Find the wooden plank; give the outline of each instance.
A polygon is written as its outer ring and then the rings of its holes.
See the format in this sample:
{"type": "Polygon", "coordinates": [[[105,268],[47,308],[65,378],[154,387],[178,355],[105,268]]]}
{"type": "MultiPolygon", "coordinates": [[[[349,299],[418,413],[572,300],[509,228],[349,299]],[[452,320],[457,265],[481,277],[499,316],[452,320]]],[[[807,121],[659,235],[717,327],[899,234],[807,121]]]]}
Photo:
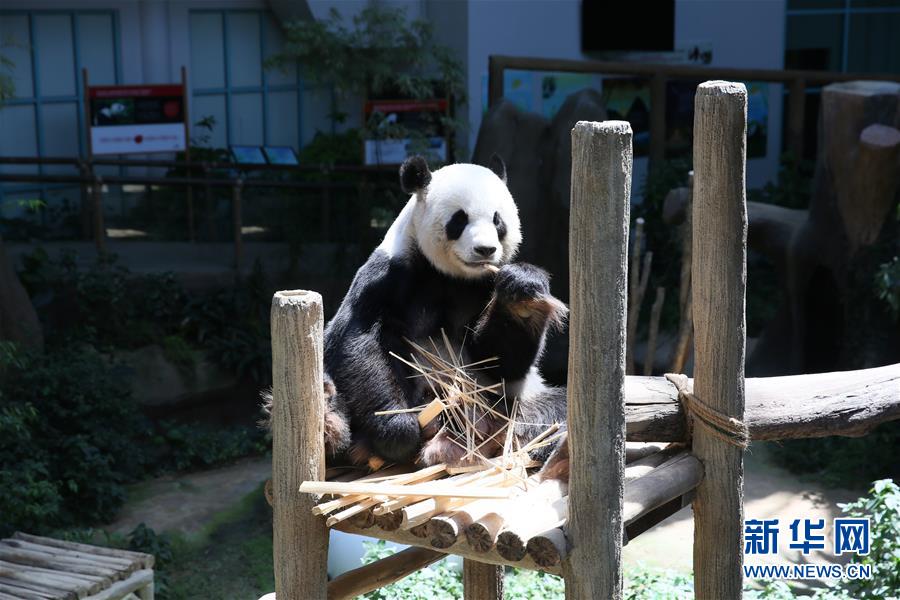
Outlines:
{"type": "Polygon", "coordinates": [[[153,596],[154,571],[150,569],[143,569],[134,572],[126,579],[115,583],[110,587],[84,599],[87,600],[117,600],[130,593],[137,592],[139,597],[143,600],[147,599],[152,600],[153,596]],[[146,592],[142,597],[140,592],[149,589],[149,596],[146,592]]]}
{"type": "MultiPolygon", "coordinates": [[[[744,420],[744,371],[746,338],[745,315],[746,255],[747,220],[745,190],[747,93],[744,84],[715,81],[700,84],[695,99],[694,144],[694,178],[692,276],[692,299],[695,342],[695,395],[713,409],[739,420],[744,420]]],[[[704,465],[706,476],[698,487],[693,505],[695,526],[694,557],[695,596],[698,600],[740,598],[742,591],[743,449],[720,439],[703,426],[694,426],[692,451],[704,465]]]]}
{"type": "Polygon", "coordinates": [[[572,166],[569,257],[570,273],[570,334],[568,383],[568,432],[570,448],[569,510],[568,537],[573,547],[564,564],[567,598],[602,598],[616,600],[622,597],[622,571],[621,558],[623,477],[625,456],[625,426],[624,407],[627,262],[632,160],[632,129],[627,122],[609,121],[601,123],[579,122],[572,131],[572,166]]]}
{"type": "Polygon", "coordinates": [[[806,81],[802,78],[792,79],[789,85],[787,123],[787,130],[788,148],[791,152],[796,160],[802,160],[804,152],[805,98],[806,81]]]}
{"type": "Polygon", "coordinates": [[[272,420],[273,442],[273,549],[276,589],[279,600],[324,599],[327,595],[327,561],[329,536],[324,519],[311,513],[317,501],[314,496],[297,492],[302,481],[325,479],[324,428],[325,406],[323,382],[323,309],[321,296],[315,292],[299,291],[284,291],[274,294],[271,313],[273,369],[273,411],[272,420]]]}
{"type": "Polygon", "coordinates": [[[463,568],[464,600],[501,600],[504,596],[504,567],[478,562],[472,559],[463,559],[463,568]]]}
{"type": "Polygon", "coordinates": [[[808,85],[818,85],[843,81],[867,80],[900,82],[900,74],[892,73],[853,73],[829,71],[769,69],[756,69],[633,62],[622,62],[523,57],[517,57],[501,55],[489,55],[492,74],[495,70],[499,75],[501,95],[503,71],[507,69],[546,71],[555,71],[617,75],[627,75],[651,77],[658,74],[673,79],[705,80],[711,77],[741,81],[789,82],[796,79],[804,79],[808,85]]]}
{"type": "Polygon", "coordinates": [[[446,557],[443,553],[425,548],[411,547],[343,574],[328,582],[328,600],[342,600],[356,597],[391,584],[446,557]]]}
{"type": "Polygon", "coordinates": [[[91,545],[60,540],[53,538],[32,535],[21,532],[17,532],[12,535],[13,539],[17,539],[41,545],[59,548],[66,549],[109,557],[124,559],[141,564],[143,568],[152,568],[154,561],[153,555],[139,552],[91,545]]]}

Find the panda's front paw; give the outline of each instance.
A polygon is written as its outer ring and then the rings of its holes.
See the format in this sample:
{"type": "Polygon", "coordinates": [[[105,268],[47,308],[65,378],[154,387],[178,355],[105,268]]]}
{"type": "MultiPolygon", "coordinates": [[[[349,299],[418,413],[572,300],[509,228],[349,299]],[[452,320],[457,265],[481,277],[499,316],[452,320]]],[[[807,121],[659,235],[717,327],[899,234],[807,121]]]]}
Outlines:
{"type": "Polygon", "coordinates": [[[505,304],[512,304],[544,297],[550,294],[549,274],[541,268],[525,263],[506,264],[498,271],[495,286],[495,294],[498,301],[505,304]]]}
{"type": "Polygon", "coordinates": [[[542,269],[525,263],[505,265],[498,273],[495,285],[495,300],[516,318],[526,323],[536,331],[542,331],[548,322],[554,328],[561,329],[564,325],[568,312],[566,305],[551,295],[548,273],[542,269]]]}

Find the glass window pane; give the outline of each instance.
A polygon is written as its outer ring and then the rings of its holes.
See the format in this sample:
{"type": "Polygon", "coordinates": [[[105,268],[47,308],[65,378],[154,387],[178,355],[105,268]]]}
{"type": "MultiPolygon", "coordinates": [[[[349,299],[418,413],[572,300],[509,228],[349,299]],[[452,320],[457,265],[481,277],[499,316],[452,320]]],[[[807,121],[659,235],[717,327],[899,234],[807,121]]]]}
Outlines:
{"type": "Polygon", "coordinates": [[[228,39],[229,83],[230,87],[243,86],[258,86],[262,85],[261,72],[260,23],[259,13],[241,13],[228,14],[228,39]]]}
{"type": "MultiPolygon", "coordinates": [[[[264,16],[265,26],[265,47],[267,59],[279,53],[283,47],[284,43],[284,37],[280,27],[271,15],[267,14],[264,16]]],[[[296,78],[297,70],[295,65],[291,65],[284,68],[278,67],[269,67],[265,72],[268,85],[272,86],[281,85],[292,85],[296,84],[297,76],[296,78]]]]}
{"type": "Polygon", "coordinates": [[[33,92],[31,70],[31,56],[29,49],[31,44],[29,36],[28,17],[24,15],[0,15],[0,44],[3,54],[13,63],[12,72],[12,77],[15,88],[15,96],[20,97],[33,97],[33,92]]]}
{"type": "Polygon", "coordinates": [[[805,69],[841,71],[842,64],[843,15],[789,15],[787,21],[785,67],[789,69],[805,69]]]}
{"type": "Polygon", "coordinates": [[[74,59],[71,15],[34,15],[34,29],[35,33],[34,48],[37,58],[39,90],[40,96],[74,96],[76,92],[74,59]]]}
{"type": "Polygon", "coordinates": [[[91,85],[110,85],[116,83],[115,62],[115,48],[113,30],[114,26],[112,16],[108,14],[86,14],[78,16],[78,41],[81,66],[88,69],[89,75],[89,81],[91,85]]]}
{"type": "MultiPolygon", "coordinates": [[[[3,133],[0,137],[0,156],[37,156],[36,126],[34,109],[33,105],[9,105],[0,110],[0,129],[3,133]]],[[[2,165],[1,167],[7,171],[22,172],[21,168],[14,165],[2,165]]]]}
{"type": "Polygon", "coordinates": [[[224,63],[223,28],[222,17],[221,13],[192,13],[190,19],[191,71],[190,75],[192,87],[196,89],[209,88],[220,88],[225,86],[224,63]]]}
{"type": "MultiPolygon", "coordinates": [[[[79,152],[78,127],[78,114],[77,103],[63,103],[43,104],[41,108],[41,125],[43,134],[42,147],[44,156],[77,156],[79,152]]],[[[53,170],[47,167],[48,172],[53,170]]]]}
{"type": "Polygon", "coordinates": [[[859,14],[851,15],[849,33],[848,60],[848,71],[854,72],[887,73],[900,73],[900,13],[891,13],[887,14],[859,14]]]}
{"type": "Polygon", "coordinates": [[[192,99],[190,116],[192,123],[192,137],[196,143],[206,147],[223,148],[227,145],[226,137],[227,119],[224,95],[195,96],[192,99]],[[212,117],[215,121],[212,131],[197,127],[196,123],[208,117],[212,117]]]}
{"type": "Polygon", "coordinates": [[[267,125],[268,129],[268,145],[276,145],[298,147],[298,120],[299,112],[297,91],[289,92],[269,92],[268,97],[267,125]]]}
{"type": "MultiPolygon", "coordinates": [[[[318,131],[328,134],[331,130],[331,120],[329,116],[331,109],[331,92],[322,88],[302,91],[302,134],[301,145],[304,146],[310,142],[318,131]]],[[[362,147],[359,152],[362,153],[362,147]]]]}
{"type": "Polygon", "coordinates": [[[230,116],[230,140],[232,145],[263,145],[262,94],[253,94],[236,94],[231,97],[230,116]]]}

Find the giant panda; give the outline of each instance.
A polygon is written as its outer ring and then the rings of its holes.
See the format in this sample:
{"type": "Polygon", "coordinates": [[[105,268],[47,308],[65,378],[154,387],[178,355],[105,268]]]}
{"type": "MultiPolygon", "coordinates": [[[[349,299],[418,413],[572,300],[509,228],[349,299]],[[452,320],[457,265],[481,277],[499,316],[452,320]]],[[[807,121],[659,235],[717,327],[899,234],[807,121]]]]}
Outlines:
{"type": "MultiPolygon", "coordinates": [[[[333,319],[326,326],[324,344],[325,390],[327,401],[325,436],[329,461],[365,464],[374,456],[388,462],[454,463],[465,453],[445,426],[435,425],[422,430],[414,413],[374,416],[377,411],[412,408],[430,401],[430,386],[390,353],[409,356],[409,340],[424,343],[445,334],[469,363],[497,356],[497,365],[478,374],[481,381],[503,381],[506,395],[497,410],[508,411],[513,397],[518,399],[516,436],[526,442],[553,423],[566,424],[565,389],[545,385],[538,368],[547,333],[565,320],[566,306],[550,294],[549,275],[539,267],[513,261],[521,240],[519,212],[506,184],[506,168],[496,155],[488,167],[471,164],[452,164],[431,172],[424,158],[418,156],[407,159],[400,167],[401,188],[410,198],[381,242],[358,272],[333,319]]],[[[532,458],[543,459],[549,450],[533,452],[532,458]]]]}

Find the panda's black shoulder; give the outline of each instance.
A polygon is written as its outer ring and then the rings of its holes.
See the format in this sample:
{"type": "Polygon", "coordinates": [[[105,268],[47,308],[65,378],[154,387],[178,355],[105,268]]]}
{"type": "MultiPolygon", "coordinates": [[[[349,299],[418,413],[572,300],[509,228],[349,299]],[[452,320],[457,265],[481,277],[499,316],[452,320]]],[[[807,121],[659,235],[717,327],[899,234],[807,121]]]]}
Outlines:
{"type": "Polygon", "coordinates": [[[344,317],[370,321],[376,319],[393,306],[407,294],[414,277],[414,265],[406,258],[390,257],[384,250],[376,249],[356,274],[339,311],[344,317]]]}

